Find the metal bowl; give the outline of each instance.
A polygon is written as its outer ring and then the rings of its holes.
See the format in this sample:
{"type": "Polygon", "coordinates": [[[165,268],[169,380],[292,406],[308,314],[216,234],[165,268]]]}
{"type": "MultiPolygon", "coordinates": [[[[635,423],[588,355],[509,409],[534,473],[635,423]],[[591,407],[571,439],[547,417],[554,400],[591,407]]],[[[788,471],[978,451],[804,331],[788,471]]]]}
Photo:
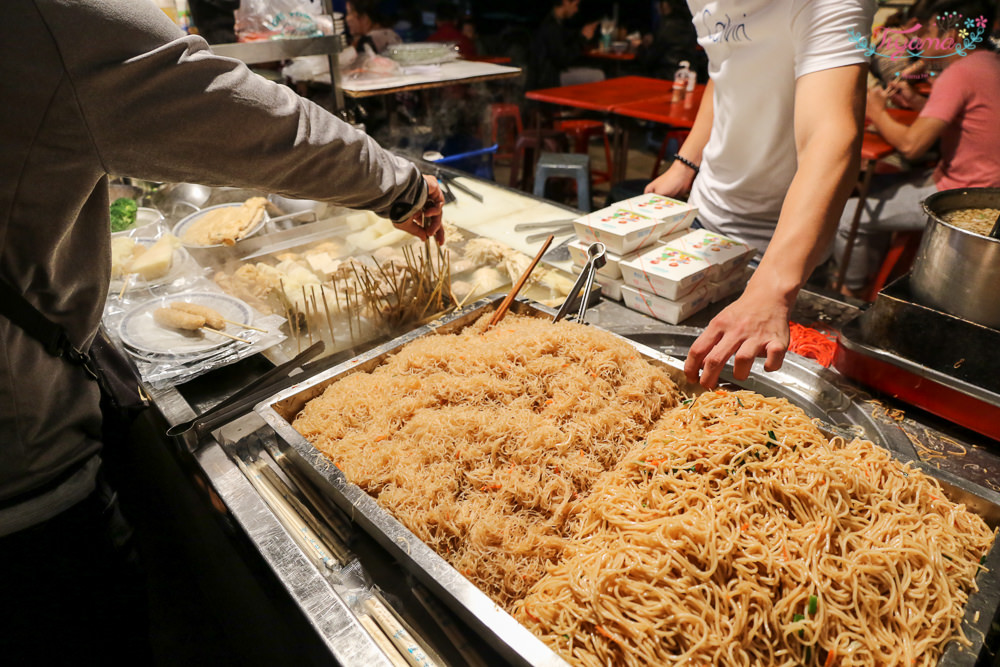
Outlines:
{"type": "Polygon", "coordinates": [[[1000,208],[1000,188],[969,188],[940,191],[925,199],[922,206],[928,217],[927,225],[911,271],[911,287],[916,301],[945,312],[996,329],[1000,329],[1000,300],[997,296],[997,287],[1000,283],[1000,241],[947,223],[940,216],[947,212],[965,208],[1000,208]]]}

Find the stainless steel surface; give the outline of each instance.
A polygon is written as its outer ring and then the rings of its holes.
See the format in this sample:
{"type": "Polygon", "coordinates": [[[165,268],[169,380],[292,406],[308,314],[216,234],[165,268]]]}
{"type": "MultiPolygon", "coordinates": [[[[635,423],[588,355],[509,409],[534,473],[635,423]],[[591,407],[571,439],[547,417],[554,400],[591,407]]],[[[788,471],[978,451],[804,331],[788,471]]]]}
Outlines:
{"type": "Polygon", "coordinates": [[[573,219],[556,220],[545,222],[522,223],[514,225],[514,231],[526,231],[536,229],[544,229],[552,231],[559,229],[573,229],[573,219]]]}
{"type": "MultiPolygon", "coordinates": [[[[304,616],[328,648],[336,664],[392,667],[392,663],[388,660],[348,606],[289,536],[285,529],[246,478],[213,438],[207,438],[193,455],[194,462],[203,472],[234,521],[244,530],[246,535],[299,607],[304,616]]],[[[195,412],[175,387],[151,392],[154,403],[169,423],[176,424],[195,417],[195,412]]],[[[244,418],[254,422],[245,426],[248,433],[262,425],[256,415],[251,414],[244,418]]],[[[178,456],[192,455],[181,451],[178,456]]]]}
{"type": "Polygon", "coordinates": [[[318,341],[298,354],[292,359],[276,367],[245,385],[230,397],[192,419],[172,426],[167,430],[166,435],[175,439],[193,452],[205,437],[214,430],[250,411],[252,407],[268,394],[277,391],[280,384],[287,383],[288,377],[301,369],[302,365],[318,356],[324,351],[325,345],[323,341],[318,341]]]}
{"type": "Polygon", "coordinates": [[[1000,395],[975,384],[967,382],[948,374],[941,372],[883,348],[874,346],[864,342],[864,337],[859,327],[847,327],[844,335],[840,340],[840,344],[851,350],[855,350],[865,355],[892,365],[920,377],[927,379],[971,398],[996,406],[1000,407],[1000,395]]]}
{"type": "Polygon", "coordinates": [[[923,203],[923,208],[928,217],[928,223],[914,262],[912,272],[912,288],[917,301],[992,328],[1000,329],[1000,299],[997,294],[1000,283],[1000,240],[977,234],[948,224],[939,217],[943,213],[962,208],[1000,208],[1000,188],[969,188],[942,191],[929,196],[923,203]]]}
{"type": "MultiPolygon", "coordinates": [[[[278,434],[287,448],[287,454],[318,484],[329,492],[337,504],[448,605],[467,620],[472,627],[511,663],[529,665],[559,665],[563,661],[376,503],[368,494],[346,480],[342,472],[291,427],[291,422],[305,404],[332,383],[352,373],[370,371],[405,344],[422,336],[458,331],[495,306],[498,299],[475,303],[446,320],[423,327],[280,393],[258,406],[257,411],[278,434]]],[[[797,355],[790,355],[781,371],[765,374],[759,361],[755,366],[749,381],[736,384],[766,395],[785,397],[825,423],[828,432],[864,436],[890,451],[899,460],[913,463],[943,483],[947,496],[981,514],[994,527],[1000,523],[1000,494],[920,462],[912,445],[899,428],[877,423],[864,405],[842,389],[843,381],[836,373],[797,355]]],[[[980,591],[971,597],[963,622],[974,649],[959,651],[949,648],[939,665],[973,665],[1000,600],[1000,583],[996,574],[1000,565],[1000,551],[992,549],[985,563],[990,570],[979,577],[980,591]]],[[[701,388],[685,383],[680,361],[653,348],[631,341],[638,351],[652,362],[668,369],[686,391],[697,392],[701,388]]],[[[685,348],[694,337],[649,331],[632,334],[649,343],[672,350],[685,348]]],[[[517,301],[512,307],[517,312],[548,317],[549,310],[517,301]]]]}
{"type": "Polygon", "coordinates": [[[989,353],[1000,348],[1000,331],[914,302],[910,277],[904,276],[884,288],[878,295],[874,304],[855,319],[841,327],[855,342],[862,342],[871,348],[875,354],[897,365],[975,398],[1000,406],[1000,355],[989,353]]]}

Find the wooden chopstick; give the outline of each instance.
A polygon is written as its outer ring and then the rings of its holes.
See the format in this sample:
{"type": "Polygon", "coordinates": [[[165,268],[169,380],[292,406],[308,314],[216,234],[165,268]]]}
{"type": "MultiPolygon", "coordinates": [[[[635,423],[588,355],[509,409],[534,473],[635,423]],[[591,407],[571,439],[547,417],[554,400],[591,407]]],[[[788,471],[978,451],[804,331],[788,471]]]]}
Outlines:
{"type": "Polygon", "coordinates": [[[522,274],[510,292],[498,308],[488,325],[487,329],[496,325],[505,315],[511,304],[525,283],[531,273],[554,239],[554,235],[550,234],[543,243],[541,248],[528,267],[522,274]]]}
{"type": "Polygon", "coordinates": [[[253,344],[250,340],[233,335],[204,325],[201,329],[238,341],[249,344],[253,344]]]}

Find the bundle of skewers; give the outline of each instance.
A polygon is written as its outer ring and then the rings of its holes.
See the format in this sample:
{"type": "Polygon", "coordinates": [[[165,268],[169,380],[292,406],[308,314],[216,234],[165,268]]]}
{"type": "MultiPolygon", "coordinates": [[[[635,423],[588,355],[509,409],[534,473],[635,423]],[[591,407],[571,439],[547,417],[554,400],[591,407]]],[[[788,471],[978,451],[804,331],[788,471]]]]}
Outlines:
{"type": "Polygon", "coordinates": [[[456,300],[451,289],[449,253],[425,241],[423,246],[415,245],[374,255],[364,260],[349,258],[339,260],[317,259],[317,253],[299,255],[292,253],[283,254],[275,267],[265,263],[245,264],[232,274],[218,273],[215,281],[225,290],[246,301],[262,312],[282,314],[288,322],[289,335],[298,351],[321,339],[333,350],[364,342],[377,335],[395,332],[404,327],[428,321],[448,312],[454,307],[456,300]]]}

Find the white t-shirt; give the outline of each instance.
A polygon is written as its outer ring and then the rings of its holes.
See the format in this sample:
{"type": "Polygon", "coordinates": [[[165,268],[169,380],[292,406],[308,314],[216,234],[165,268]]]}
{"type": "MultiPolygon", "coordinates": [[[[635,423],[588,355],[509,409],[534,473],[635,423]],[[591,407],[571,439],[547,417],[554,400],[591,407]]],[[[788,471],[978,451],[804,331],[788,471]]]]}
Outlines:
{"type": "Polygon", "coordinates": [[[709,56],[709,73],[714,83],[714,118],[710,138],[704,150],[700,173],[695,181],[690,200],[699,210],[699,219],[709,230],[736,237],[764,251],[773,233],[787,191],[797,167],[793,122],[795,79],[809,73],[867,61],[867,56],[850,41],[849,33],[869,35],[875,8],[874,0],[688,0],[699,42],[709,56]]]}

